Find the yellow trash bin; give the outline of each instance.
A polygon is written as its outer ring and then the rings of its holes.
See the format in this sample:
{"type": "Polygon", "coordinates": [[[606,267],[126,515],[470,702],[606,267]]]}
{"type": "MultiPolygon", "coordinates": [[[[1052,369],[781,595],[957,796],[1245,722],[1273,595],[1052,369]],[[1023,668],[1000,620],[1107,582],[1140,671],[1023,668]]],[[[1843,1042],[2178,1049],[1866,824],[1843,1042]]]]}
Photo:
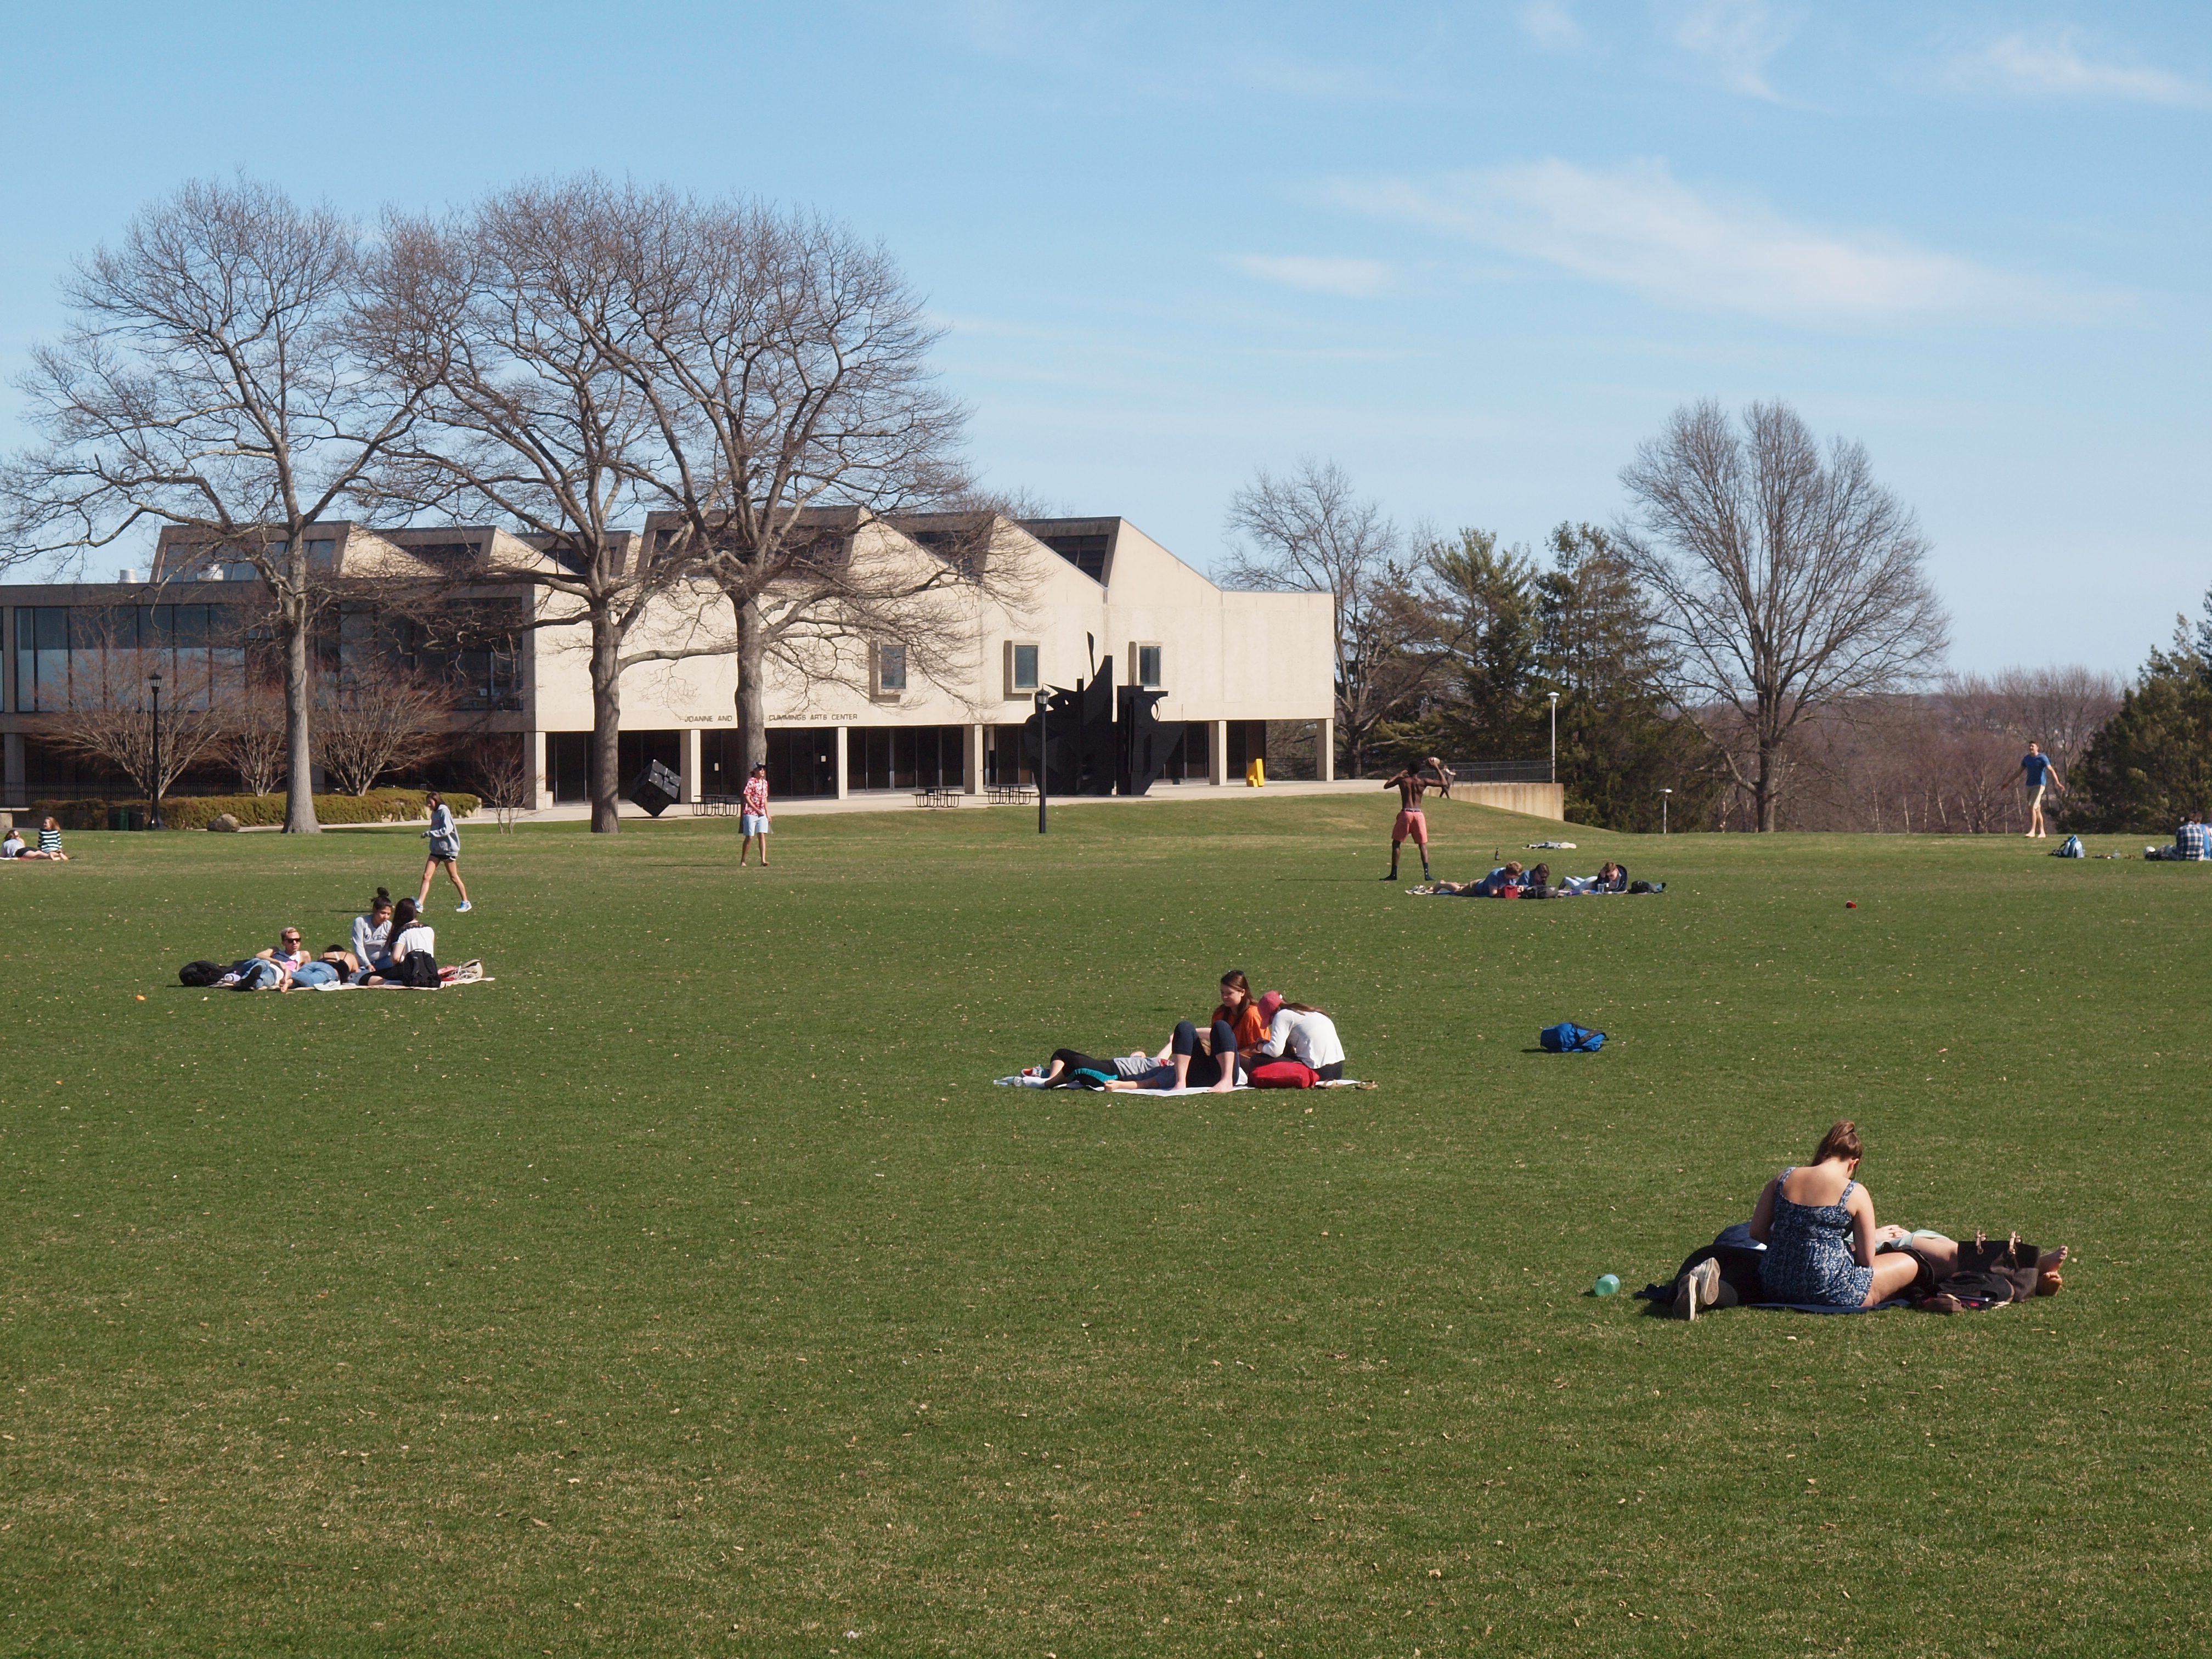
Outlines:
{"type": "Polygon", "coordinates": [[[1264,787],[1266,782],[1264,757],[1255,757],[1248,763],[1246,781],[1248,787],[1264,787]]]}

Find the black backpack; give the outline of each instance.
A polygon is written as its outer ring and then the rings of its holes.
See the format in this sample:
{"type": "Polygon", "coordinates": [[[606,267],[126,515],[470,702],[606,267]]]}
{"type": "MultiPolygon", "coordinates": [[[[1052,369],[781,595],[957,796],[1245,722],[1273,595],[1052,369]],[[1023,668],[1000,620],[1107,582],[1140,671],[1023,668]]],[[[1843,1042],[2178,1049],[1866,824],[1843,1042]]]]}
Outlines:
{"type": "Polygon", "coordinates": [[[223,964],[200,959],[188,963],[179,969],[179,976],[180,983],[186,988],[204,988],[215,986],[229,969],[223,964]]]}
{"type": "Polygon", "coordinates": [[[428,951],[411,951],[405,958],[397,965],[392,977],[397,982],[411,988],[437,989],[441,984],[438,963],[428,951]]]}

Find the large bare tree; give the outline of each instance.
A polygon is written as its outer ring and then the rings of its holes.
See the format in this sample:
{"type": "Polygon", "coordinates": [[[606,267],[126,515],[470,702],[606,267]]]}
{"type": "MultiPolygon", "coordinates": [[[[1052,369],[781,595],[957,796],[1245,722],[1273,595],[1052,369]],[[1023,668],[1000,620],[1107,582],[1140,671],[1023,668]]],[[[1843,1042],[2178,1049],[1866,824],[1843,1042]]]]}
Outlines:
{"type": "Polygon", "coordinates": [[[353,309],[362,251],[355,226],[329,208],[302,208],[276,189],[242,179],[231,184],[190,182],[133,218],[118,243],[84,259],[64,285],[74,320],[61,343],[39,348],[20,384],[41,442],[9,459],[0,475],[0,544],[11,559],[86,554],[146,524],[185,526],[209,551],[252,566],[268,592],[283,651],[289,782],[285,830],[315,832],[311,770],[311,638],[323,600],[323,575],[310,559],[309,527],[339,508],[386,449],[409,431],[420,404],[420,382],[360,373],[353,309]]]}
{"type": "Polygon", "coordinates": [[[586,178],[522,186],[488,197],[470,211],[444,221],[393,216],[371,276],[367,314],[385,375],[396,385],[426,384],[432,388],[416,439],[380,477],[386,495],[411,509],[474,521],[489,515],[536,538],[545,556],[526,572],[458,571],[457,581],[520,573],[572,603],[535,623],[587,629],[595,739],[590,781],[593,831],[618,831],[621,678],[627,667],[670,653],[629,653],[625,647],[655,604],[685,579],[689,551],[619,526],[638,507],[644,480],[665,477],[671,464],[659,413],[632,368],[642,340],[636,295],[640,269],[665,250],[678,204],[671,196],[586,178]]]}
{"type": "Polygon", "coordinates": [[[452,685],[372,650],[324,679],[318,702],[317,757],[337,787],[355,796],[365,795],[388,772],[415,768],[446,748],[447,725],[459,702],[452,685]]]}
{"type": "MultiPolygon", "coordinates": [[[[949,685],[968,665],[955,645],[973,632],[958,624],[981,593],[1018,605],[1026,574],[1000,547],[991,503],[973,502],[958,453],[966,413],[940,386],[929,356],[939,331],[888,251],[831,219],[750,202],[665,202],[664,237],[634,243],[633,287],[637,323],[629,369],[655,408],[669,464],[647,486],[658,503],[653,538],[717,591],[730,611],[727,643],[737,665],[736,718],[744,767],[765,759],[769,665],[776,659],[802,687],[852,678],[872,646],[902,646],[910,671],[949,685]],[[900,524],[913,538],[885,539],[871,526],[920,512],[929,520],[900,524]]],[[[667,657],[701,654],[705,641],[671,648],[667,657]]]]}
{"type": "Polygon", "coordinates": [[[1443,653],[1431,649],[1430,614],[1413,598],[1413,568],[1401,560],[1400,532],[1379,502],[1359,497],[1340,465],[1307,457],[1285,475],[1261,469],[1231,497],[1226,526],[1233,548],[1218,573],[1225,586],[1251,589],[1328,592],[1334,603],[1335,720],[1352,775],[1362,775],[1376,728],[1397,715],[1444,672],[1443,653]]]}
{"type": "Polygon", "coordinates": [[[1911,511],[1875,478],[1864,448],[1837,438],[1825,453],[1794,409],[1779,403],[1752,403],[1737,422],[1714,400],[1680,408],[1620,476],[1636,508],[1620,534],[1622,552],[1657,601],[1657,623],[1675,655],[1674,696],[1683,707],[1704,711],[1719,754],[1752,800],[1756,829],[1773,830],[1792,732],[1816,708],[1905,688],[1939,674],[1948,642],[1947,617],[1923,571],[1927,544],[1911,511]]]}

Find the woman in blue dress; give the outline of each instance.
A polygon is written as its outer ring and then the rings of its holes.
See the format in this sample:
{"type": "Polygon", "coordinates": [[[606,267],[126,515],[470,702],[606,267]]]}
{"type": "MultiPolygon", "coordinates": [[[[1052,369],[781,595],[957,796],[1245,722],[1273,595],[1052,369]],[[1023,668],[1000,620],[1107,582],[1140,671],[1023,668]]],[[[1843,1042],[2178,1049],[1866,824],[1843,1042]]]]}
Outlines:
{"type": "Polygon", "coordinates": [[[1872,1196],[1855,1179],[1863,1151],[1855,1123],[1840,1120],[1824,1136],[1810,1164],[1785,1170],[1761,1192],[1751,1224],[1752,1237],[1768,1246],[1759,1267],[1768,1297],[1778,1302],[1857,1308],[1875,1306],[1911,1285],[1921,1272],[1919,1260],[1904,1250],[1876,1254],[1886,1231],[1877,1225],[1872,1196]]]}

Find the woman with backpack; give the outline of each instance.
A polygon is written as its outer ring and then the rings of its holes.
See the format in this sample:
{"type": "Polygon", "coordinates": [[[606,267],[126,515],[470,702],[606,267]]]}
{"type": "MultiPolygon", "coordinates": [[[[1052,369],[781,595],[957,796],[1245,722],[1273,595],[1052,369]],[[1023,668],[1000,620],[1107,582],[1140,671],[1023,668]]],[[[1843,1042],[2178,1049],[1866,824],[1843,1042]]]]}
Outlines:
{"type": "Polygon", "coordinates": [[[425,908],[437,869],[442,865],[461,899],[456,913],[467,913],[473,908],[458,868],[459,834],[453,814],[440,793],[434,791],[426,794],[425,802],[430,815],[430,827],[422,835],[430,842],[419,893],[414,903],[418,913],[425,908]]]}
{"type": "Polygon", "coordinates": [[[367,975],[361,982],[372,986],[394,984],[422,988],[437,988],[441,981],[434,956],[434,930],[422,921],[415,901],[400,900],[392,913],[389,970],[367,975]]]}

